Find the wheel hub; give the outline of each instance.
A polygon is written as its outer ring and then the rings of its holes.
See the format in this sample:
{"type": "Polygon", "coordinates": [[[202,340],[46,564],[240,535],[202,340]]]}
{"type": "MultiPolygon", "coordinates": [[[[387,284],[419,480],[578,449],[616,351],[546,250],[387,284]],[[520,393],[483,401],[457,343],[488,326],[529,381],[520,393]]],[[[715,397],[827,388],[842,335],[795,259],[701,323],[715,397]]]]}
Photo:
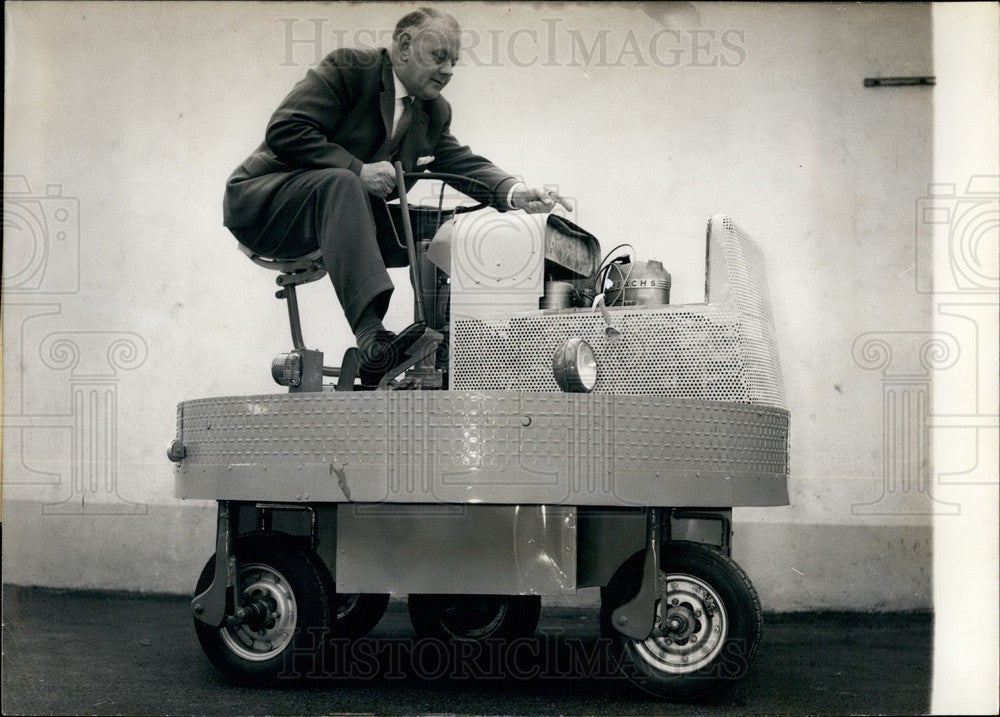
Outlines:
{"type": "Polygon", "coordinates": [[[714,588],[701,579],[691,575],[668,574],[661,585],[661,596],[657,608],[657,620],[651,637],[635,643],[637,654],[645,661],[663,672],[682,674],[696,671],[712,662],[721,650],[729,631],[728,619],[720,597],[714,588]]]}
{"type": "Polygon", "coordinates": [[[241,567],[242,605],[234,617],[238,623],[221,628],[222,639],[233,652],[247,660],[260,661],[271,659],[289,644],[293,637],[297,618],[297,607],[295,598],[285,578],[275,569],[266,565],[253,564],[241,567]]]}
{"type": "Polygon", "coordinates": [[[266,630],[275,626],[277,621],[275,614],[277,607],[277,602],[269,596],[257,594],[249,604],[245,606],[237,613],[237,617],[252,631],[266,630]]]}
{"type": "Polygon", "coordinates": [[[689,605],[687,604],[681,606],[671,606],[666,612],[666,617],[663,621],[663,633],[677,640],[681,640],[689,638],[699,627],[699,623],[689,605]]]}

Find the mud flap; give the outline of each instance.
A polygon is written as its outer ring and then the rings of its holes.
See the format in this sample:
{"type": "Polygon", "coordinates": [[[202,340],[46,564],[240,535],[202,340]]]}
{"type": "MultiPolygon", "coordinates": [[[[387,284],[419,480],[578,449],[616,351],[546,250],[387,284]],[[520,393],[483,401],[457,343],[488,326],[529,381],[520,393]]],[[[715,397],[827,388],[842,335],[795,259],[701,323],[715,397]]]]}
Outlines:
{"type": "Polygon", "coordinates": [[[662,514],[661,508],[647,508],[646,545],[641,582],[636,596],[612,612],[612,626],[621,633],[634,640],[645,640],[652,633],[655,622],[657,603],[659,596],[659,558],[662,514]]]}
{"type": "Polygon", "coordinates": [[[212,583],[207,589],[192,600],[192,610],[196,619],[209,625],[221,627],[227,615],[232,615],[235,610],[235,601],[237,568],[234,544],[238,529],[238,506],[228,501],[218,501],[217,535],[215,559],[215,569],[212,583]]]}

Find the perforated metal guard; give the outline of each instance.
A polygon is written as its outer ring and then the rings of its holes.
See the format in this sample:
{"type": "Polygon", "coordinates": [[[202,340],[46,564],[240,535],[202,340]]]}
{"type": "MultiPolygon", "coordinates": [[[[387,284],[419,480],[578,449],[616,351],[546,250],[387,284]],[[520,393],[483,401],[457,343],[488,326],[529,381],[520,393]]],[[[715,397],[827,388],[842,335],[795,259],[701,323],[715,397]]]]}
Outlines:
{"type": "Polygon", "coordinates": [[[482,390],[559,391],[552,372],[552,358],[558,344],[570,336],[580,336],[593,347],[598,363],[598,377],[595,392],[661,396],[737,402],[786,408],[763,257],[760,247],[726,217],[718,215],[709,220],[707,303],[644,308],[610,308],[612,327],[623,335],[616,341],[608,340],[605,322],[597,311],[579,310],[525,314],[503,322],[456,320],[452,328],[452,387],[458,390],[482,390]]]}
{"type": "Polygon", "coordinates": [[[727,402],[605,394],[444,391],[321,392],[198,399],[181,403],[177,436],[186,454],[177,466],[177,493],[181,498],[310,502],[535,504],[597,505],[754,506],[787,504],[788,414],[784,409],[727,402]]]}

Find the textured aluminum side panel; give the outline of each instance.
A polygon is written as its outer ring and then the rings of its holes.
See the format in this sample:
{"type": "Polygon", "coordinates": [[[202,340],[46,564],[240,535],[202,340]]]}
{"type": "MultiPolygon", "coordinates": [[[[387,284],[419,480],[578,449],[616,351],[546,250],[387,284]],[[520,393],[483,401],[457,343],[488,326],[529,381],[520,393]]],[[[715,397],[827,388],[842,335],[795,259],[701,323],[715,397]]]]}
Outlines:
{"type": "Polygon", "coordinates": [[[603,394],[431,391],[282,394],[193,400],[182,404],[180,437],[188,453],[178,468],[178,495],[189,498],[330,502],[476,503],[601,505],[750,506],[786,504],[788,414],[782,409],[724,402],[603,394]]]}
{"type": "MultiPolygon", "coordinates": [[[[785,408],[785,400],[763,258],[760,248],[728,219],[717,215],[709,223],[708,275],[709,303],[646,308],[632,307],[610,307],[612,326],[623,335],[616,341],[608,341],[602,316],[591,310],[538,311],[491,321],[456,319],[452,326],[451,383],[458,390],[558,391],[552,372],[552,358],[557,346],[569,336],[580,336],[594,348],[598,366],[597,393],[638,394],[747,403],[785,408]]],[[[468,316],[461,303],[472,299],[461,294],[453,297],[453,317],[468,316]]]]}
{"type": "Polygon", "coordinates": [[[497,594],[574,594],[576,587],[576,512],[574,507],[527,505],[341,505],[338,512],[336,584],[340,592],[355,592],[497,594]]]}

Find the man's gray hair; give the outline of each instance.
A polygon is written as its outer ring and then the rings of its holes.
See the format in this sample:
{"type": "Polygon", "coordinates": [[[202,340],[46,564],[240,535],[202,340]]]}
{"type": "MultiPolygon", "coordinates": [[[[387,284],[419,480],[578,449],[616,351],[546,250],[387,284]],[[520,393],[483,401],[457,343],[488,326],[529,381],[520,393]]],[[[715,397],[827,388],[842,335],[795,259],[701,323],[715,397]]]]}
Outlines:
{"type": "Polygon", "coordinates": [[[392,38],[396,42],[404,31],[420,29],[430,21],[439,19],[446,21],[454,31],[456,36],[460,35],[460,25],[454,17],[447,13],[435,8],[425,6],[411,12],[402,17],[398,22],[394,30],[392,38]]]}

